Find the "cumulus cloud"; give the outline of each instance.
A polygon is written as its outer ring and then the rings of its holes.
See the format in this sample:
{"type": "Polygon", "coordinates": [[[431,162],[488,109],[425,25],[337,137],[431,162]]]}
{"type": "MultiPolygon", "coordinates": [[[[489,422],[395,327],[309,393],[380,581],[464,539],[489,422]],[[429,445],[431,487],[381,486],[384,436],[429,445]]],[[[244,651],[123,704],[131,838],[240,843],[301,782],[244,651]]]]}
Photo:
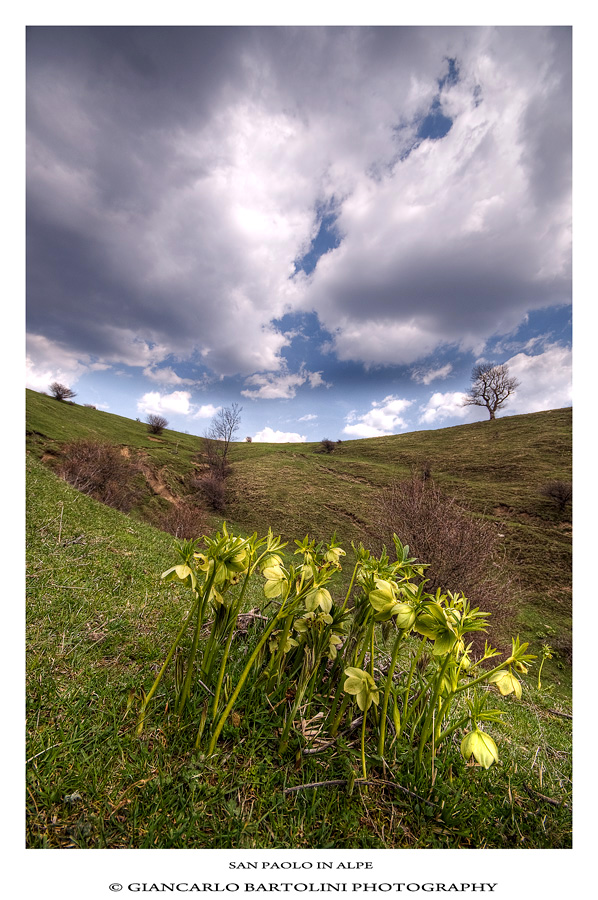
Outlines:
{"type": "Polygon", "coordinates": [[[29,334],[27,341],[26,372],[26,387],[38,391],[47,391],[50,384],[57,381],[70,387],[86,372],[103,368],[101,364],[94,364],[87,354],[82,358],[75,352],[41,335],[29,334]]]}
{"type": "Polygon", "coordinates": [[[402,413],[411,406],[413,401],[389,395],[380,402],[372,402],[370,411],[358,417],[355,413],[350,414],[348,423],[343,430],[345,434],[358,438],[374,437],[398,433],[408,427],[407,423],[402,417],[402,413]]]}
{"type": "MultiPolygon", "coordinates": [[[[34,335],[58,335],[66,352],[112,365],[141,366],[155,381],[166,358],[196,359],[219,376],[257,377],[247,385],[245,396],[290,398],[299,385],[284,367],[292,335],[277,324],[286,313],[315,310],[338,358],[373,366],[415,362],[449,343],[479,354],[489,336],[513,330],[531,308],[569,302],[570,29],[564,28],[195,28],[30,28],[28,44],[28,323],[34,335]],[[333,209],[340,245],[323,256],[310,276],[295,268],[318,234],[322,208],[333,209]],[[421,126],[435,101],[452,126],[441,140],[421,138],[421,126]],[[449,59],[455,59],[459,76],[440,85],[449,59]]],[[[162,383],[176,387],[175,373],[164,368],[162,383]]],[[[306,374],[313,388],[319,373],[306,374]]]]}
{"type": "Polygon", "coordinates": [[[453,419],[477,418],[472,413],[472,408],[463,406],[467,394],[464,392],[448,392],[446,393],[436,392],[430,398],[426,404],[421,409],[421,414],[419,418],[420,423],[431,425],[442,422],[447,419],[453,419]]]}
{"type": "Polygon", "coordinates": [[[220,406],[215,406],[212,404],[203,404],[194,414],[194,418],[213,418],[218,412],[221,408],[220,406]]]}
{"type": "Polygon", "coordinates": [[[187,391],[176,391],[169,394],[161,394],[158,392],[148,392],[138,401],[137,406],[139,412],[145,414],[158,414],[171,413],[187,415],[191,412],[190,402],[191,394],[187,391]]]}
{"type": "Polygon", "coordinates": [[[289,432],[285,432],[278,430],[273,430],[271,427],[267,426],[253,436],[253,442],[282,443],[293,443],[304,442],[306,441],[306,437],[297,433],[289,432]]]}
{"type": "Polygon", "coordinates": [[[241,391],[242,395],[252,399],[291,399],[295,397],[298,388],[307,383],[313,388],[322,386],[326,387],[330,386],[323,380],[321,372],[309,372],[302,367],[299,372],[294,374],[286,372],[278,375],[268,374],[254,374],[245,381],[247,388],[241,391]]]}
{"type": "Polygon", "coordinates": [[[555,343],[546,347],[542,353],[532,356],[522,352],[507,360],[510,374],[518,379],[520,385],[509,401],[508,409],[510,413],[526,413],[565,407],[572,404],[572,349],[555,343]]]}

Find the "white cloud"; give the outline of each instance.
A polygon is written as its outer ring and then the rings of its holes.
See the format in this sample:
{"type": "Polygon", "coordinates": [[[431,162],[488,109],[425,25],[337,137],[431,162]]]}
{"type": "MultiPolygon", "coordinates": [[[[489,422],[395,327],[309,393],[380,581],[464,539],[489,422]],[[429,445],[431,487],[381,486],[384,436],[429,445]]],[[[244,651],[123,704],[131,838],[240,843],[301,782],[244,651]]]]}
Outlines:
{"type": "Polygon", "coordinates": [[[426,385],[430,384],[434,380],[447,378],[453,369],[452,363],[448,363],[441,367],[436,369],[430,369],[425,371],[419,370],[415,370],[412,374],[412,379],[419,383],[422,383],[426,385]]]}
{"type": "Polygon", "coordinates": [[[472,418],[471,407],[465,407],[463,403],[467,394],[463,392],[449,392],[445,393],[437,392],[431,396],[426,405],[421,408],[420,422],[431,425],[449,419],[463,419],[467,417],[472,418]]]}
{"type": "Polygon", "coordinates": [[[182,378],[170,367],[158,368],[148,366],[143,371],[143,375],[149,379],[158,383],[171,386],[178,385],[192,385],[195,383],[192,379],[182,378]]]}
{"type": "Polygon", "coordinates": [[[337,225],[343,236],[342,244],[320,260],[306,290],[306,300],[333,336],[332,347],[341,360],[360,360],[366,365],[410,364],[447,344],[479,354],[489,336],[514,330],[530,310],[570,300],[570,158],[565,139],[570,122],[569,80],[562,32],[538,31],[522,33],[481,29],[467,32],[467,42],[457,48],[460,82],[442,93],[443,112],[452,118],[452,128],[442,140],[424,141],[404,159],[388,163],[378,178],[357,179],[340,207],[337,225]],[[555,174],[555,184],[540,183],[544,165],[555,174]],[[477,86],[481,103],[473,102],[477,86]],[[521,41],[529,39],[524,55],[521,41]],[[554,145],[543,143],[548,134],[554,145]]]}
{"type": "Polygon", "coordinates": [[[572,354],[571,349],[558,344],[547,345],[543,352],[534,356],[530,356],[524,353],[519,353],[508,360],[509,374],[519,379],[520,385],[509,400],[505,410],[511,413],[526,413],[559,408],[572,405],[572,354]]]}
{"type": "Polygon", "coordinates": [[[215,406],[212,404],[203,404],[192,417],[197,418],[210,418],[214,417],[221,408],[220,406],[215,406]]]}
{"type": "Polygon", "coordinates": [[[352,412],[348,417],[349,424],[344,427],[343,432],[348,435],[359,438],[373,437],[394,434],[404,430],[408,427],[406,422],[402,417],[402,413],[414,402],[389,395],[380,402],[372,402],[372,409],[367,413],[358,417],[352,412]]]}
{"type": "Polygon", "coordinates": [[[306,414],[298,419],[298,421],[302,422],[303,421],[312,421],[317,419],[319,417],[315,414],[306,414]]]}
{"type": "Polygon", "coordinates": [[[245,384],[250,386],[240,393],[251,399],[291,399],[295,397],[297,389],[307,383],[313,388],[322,386],[329,387],[327,383],[323,381],[321,372],[310,372],[302,367],[299,372],[294,374],[285,372],[277,375],[269,374],[255,374],[245,380],[245,384]]]}
{"type": "Polygon", "coordinates": [[[293,443],[304,442],[306,441],[306,437],[297,433],[289,432],[283,432],[279,430],[273,430],[271,427],[267,426],[253,437],[253,442],[282,443],[293,443]]]}
{"type": "Polygon", "coordinates": [[[56,381],[69,387],[73,386],[80,377],[92,367],[88,356],[80,358],[78,354],[40,335],[29,334],[27,340],[26,375],[26,387],[38,391],[47,391],[50,384],[56,381]]]}
{"type": "Polygon", "coordinates": [[[146,414],[158,414],[171,413],[187,415],[191,412],[190,401],[191,394],[187,391],[176,391],[170,394],[161,394],[158,392],[148,392],[138,401],[137,406],[139,412],[146,414]]]}

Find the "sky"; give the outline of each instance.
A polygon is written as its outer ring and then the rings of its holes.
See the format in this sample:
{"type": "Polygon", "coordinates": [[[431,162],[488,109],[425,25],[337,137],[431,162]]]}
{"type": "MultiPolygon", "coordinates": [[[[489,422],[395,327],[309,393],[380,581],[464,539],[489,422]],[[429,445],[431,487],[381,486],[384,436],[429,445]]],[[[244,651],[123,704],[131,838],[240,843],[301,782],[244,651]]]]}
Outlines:
{"type": "Polygon", "coordinates": [[[77,402],[143,421],[151,412],[164,415],[172,428],[201,436],[220,407],[242,405],[240,440],[269,441],[344,440],[451,426],[486,419],[486,410],[462,405],[475,363],[505,364],[521,384],[499,416],[571,406],[571,28],[564,26],[103,27],[32,26],[27,35],[27,387],[44,392],[56,380],[75,390],[77,402]]]}

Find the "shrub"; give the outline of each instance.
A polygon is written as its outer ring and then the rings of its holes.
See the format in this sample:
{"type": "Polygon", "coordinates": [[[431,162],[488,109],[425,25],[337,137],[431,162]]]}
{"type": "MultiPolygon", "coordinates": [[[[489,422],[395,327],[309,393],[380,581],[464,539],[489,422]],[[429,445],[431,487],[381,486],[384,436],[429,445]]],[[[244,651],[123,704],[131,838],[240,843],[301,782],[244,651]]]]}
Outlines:
{"type": "Polygon", "coordinates": [[[492,613],[492,623],[496,624],[506,617],[506,580],[497,563],[499,544],[498,533],[491,523],[475,517],[454,499],[442,493],[429,477],[413,475],[410,480],[392,484],[379,496],[376,511],[377,524],[375,528],[380,542],[392,547],[392,533],[399,534],[414,556],[428,564],[426,574],[428,590],[461,590],[475,606],[481,606],[492,613]]]}
{"type": "Polygon", "coordinates": [[[226,479],[217,469],[212,469],[195,480],[195,484],[201,497],[212,510],[219,512],[224,510],[226,503],[226,479]]]}
{"type": "Polygon", "coordinates": [[[146,420],[148,427],[148,431],[152,434],[161,434],[168,425],[168,420],[163,416],[156,414],[149,414],[146,420]]]}
{"type": "Polygon", "coordinates": [[[322,439],[319,446],[317,452],[323,453],[330,454],[336,449],[336,444],[334,441],[327,439],[322,439]]]}
{"type": "Polygon", "coordinates": [[[59,401],[62,401],[74,398],[76,396],[76,392],[72,391],[69,387],[58,382],[54,382],[49,387],[50,392],[55,399],[59,401]]]}
{"type": "Polygon", "coordinates": [[[207,529],[207,518],[205,510],[195,501],[187,499],[180,501],[176,504],[170,504],[168,509],[162,510],[152,516],[152,524],[159,529],[171,534],[179,539],[195,539],[207,529]]]}
{"type": "Polygon", "coordinates": [[[540,494],[550,500],[557,508],[560,513],[564,511],[567,504],[572,502],[573,496],[572,487],[572,483],[558,480],[554,480],[544,485],[540,489],[540,494]]]}
{"type": "Polygon", "coordinates": [[[117,447],[109,444],[89,439],[84,439],[67,443],[63,448],[63,458],[57,468],[57,473],[75,488],[99,501],[124,512],[131,509],[139,496],[133,480],[137,472],[136,466],[123,456],[117,447]]]}

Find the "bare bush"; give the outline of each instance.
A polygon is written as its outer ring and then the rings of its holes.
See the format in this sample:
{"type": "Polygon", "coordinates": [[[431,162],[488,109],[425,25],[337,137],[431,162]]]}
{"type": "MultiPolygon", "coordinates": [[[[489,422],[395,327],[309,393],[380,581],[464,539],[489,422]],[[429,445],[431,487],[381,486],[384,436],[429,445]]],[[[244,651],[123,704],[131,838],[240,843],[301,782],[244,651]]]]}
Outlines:
{"type": "Polygon", "coordinates": [[[475,517],[454,499],[442,493],[429,478],[414,475],[410,480],[393,484],[380,495],[376,508],[377,518],[377,537],[388,547],[392,547],[392,536],[395,532],[402,542],[409,545],[411,555],[428,565],[424,576],[428,579],[427,590],[433,593],[438,589],[462,592],[474,606],[478,606],[492,613],[492,624],[498,624],[506,618],[508,603],[506,578],[498,564],[499,538],[496,529],[491,523],[475,517]]]}
{"type": "Polygon", "coordinates": [[[156,414],[149,414],[146,420],[148,427],[148,431],[152,434],[160,435],[168,425],[168,420],[163,416],[156,414]]]}
{"type": "Polygon", "coordinates": [[[327,439],[322,439],[318,448],[317,448],[316,452],[330,454],[336,449],[336,444],[334,441],[327,439]]]}
{"type": "Polygon", "coordinates": [[[564,512],[567,504],[572,502],[573,496],[572,483],[558,480],[547,483],[540,488],[540,494],[550,500],[557,508],[560,513],[564,512]]]}
{"type": "Polygon", "coordinates": [[[216,470],[212,470],[198,477],[195,482],[199,494],[208,506],[213,510],[217,512],[222,512],[226,504],[226,478],[216,470]]]}
{"type": "Polygon", "coordinates": [[[204,534],[207,529],[207,518],[205,510],[197,503],[188,499],[180,501],[176,504],[170,504],[168,509],[159,511],[152,516],[152,524],[159,529],[171,534],[180,539],[194,539],[204,534]]]}
{"type": "Polygon", "coordinates": [[[67,386],[57,382],[53,382],[49,387],[50,392],[55,399],[61,401],[68,400],[74,398],[77,394],[67,386]]]}
{"type": "Polygon", "coordinates": [[[76,489],[103,503],[125,512],[131,509],[138,497],[138,491],[133,483],[137,470],[134,464],[122,455],[117,447],[109,444],[89,439],[84,439],[68,443],[63,448],[63,458],[57,468],[57,473],[76,489]]]}

